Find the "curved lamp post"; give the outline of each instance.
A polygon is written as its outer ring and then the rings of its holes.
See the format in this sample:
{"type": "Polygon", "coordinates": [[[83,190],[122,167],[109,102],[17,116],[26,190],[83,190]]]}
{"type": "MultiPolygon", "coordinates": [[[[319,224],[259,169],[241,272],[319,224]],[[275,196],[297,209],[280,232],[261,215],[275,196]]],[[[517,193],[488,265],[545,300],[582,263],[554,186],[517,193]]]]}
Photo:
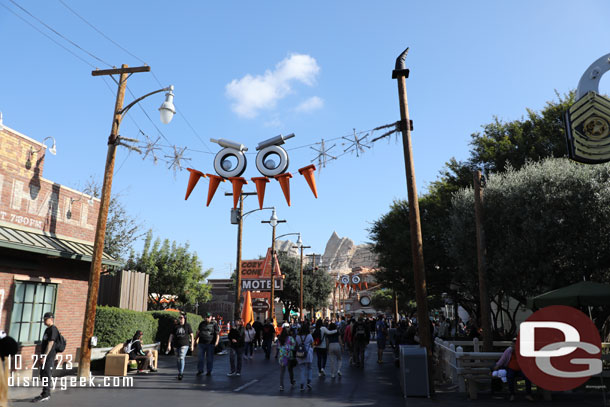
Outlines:
{"type": "Polygon", "coordinates": [[[275,264],[274,260],[275,252],[275,243],[276,237],[275,233],[276,226],[280,223],[285,223],[287,220],[281,220],[277,218],[276,212],[274,207],[269,221],[261,221],[261,223],[269,223],[272,228],[272,241],[271,260],[272,264],[271,277],[271,288],[270,309],[270,313],[272,320],[274,316],[274,282],[275,264]]]}
{"type": "Polygon", "coordinates": [[[241,193],[240,200],[240,206],[237,215],[238,230],[237,253],[237,259],[236,270],[237,278],[235,304],[235,310],[234,314],[236,319],[240,318],[241,314],[240,304],[241,294],[241,277],[242,271],[241,267],[242,247],[243,219],[248,215],[255,212],[263,210],[275,210],[275,207],[268,207],[257,209],[255,209],[245,213],[243,213],[243,196],[248,193],[241,193]]]}
{"type": "Polygon", "coordinates": [[[127,79],[135,72],[149,72],[151,67],[147,66],[129,68],[125,63],[120,68],[92,71],[92,76],[113,75],[120,74],[111,130],[108,142],[108,148],[99,211],[96,228],[89,282],[85,322],[81,344],[81,352],[79,361],[78,372],[79,377],[90,376],[91,339],[94,332],[95,318],[100,276],[102,268],[102,257],[113,175],[115,160],[116,146],[120,143],[119,130],[122,120],[129,109],[142,100],[154,94],[166,91],[166,99],[160,108],[161,121],[166,124],[170,122],[175,112],[173,101],[173,86],[154,91],[136,99],[127,106],[123,107],[127,79]]]}

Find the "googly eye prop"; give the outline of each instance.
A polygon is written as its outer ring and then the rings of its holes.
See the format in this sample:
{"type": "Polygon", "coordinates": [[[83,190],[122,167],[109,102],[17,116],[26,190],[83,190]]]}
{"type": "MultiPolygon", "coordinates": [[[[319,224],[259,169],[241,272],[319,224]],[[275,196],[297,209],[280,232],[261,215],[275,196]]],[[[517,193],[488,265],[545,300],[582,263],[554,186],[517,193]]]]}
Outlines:
{"type": "MultiPolygon", "coordinates": [[[[187,168],[190,174],[185,199],[186,201],[201,177],[210,179],[206,207],[210,204],[219,184],[227,179],[231,181],[233,188],[234,209],[236,208],[242,188],[248,181],[240,176],[245,172],[247,165],[247,160],[244,152],[249,150],[243,144],[224,139],[210,139],[210,141],[219,144],[223,149],[218,152],[214,159],[214,169],[218,175],[206,174],[194,169],[187,168]]],[[[285,136],[279,135],[261,142],[257,146],[256,167],[263,176],[251,178],[256,187],[260,208],[263,208],[265,189],[270,177],[276,179],[279,183],[288,205],[290,207],[290,185],[289,181],[293,174],[287,172],[289,164],[289,157],[287,152],[282,146],[286,140],[295,137],[294,133],[285,136]]],[[[304,176],[315,197],[318,197],[314,174],[316,167],[312,164],[298,170],[299,174],[304,176]]]]}

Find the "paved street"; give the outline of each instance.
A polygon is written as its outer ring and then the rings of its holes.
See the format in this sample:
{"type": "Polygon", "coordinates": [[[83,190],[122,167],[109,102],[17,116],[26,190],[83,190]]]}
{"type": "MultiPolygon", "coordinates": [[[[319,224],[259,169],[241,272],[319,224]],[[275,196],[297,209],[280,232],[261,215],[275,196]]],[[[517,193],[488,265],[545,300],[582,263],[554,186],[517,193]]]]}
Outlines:
{"type": "MultiPolygon", "coordinates": [[[[265,360],[262,351],[256,351],[254,360],[244,360],[241,377],[226,377],[229,370],[229,355],[216,355],[213,376],[196,377],[196,358],[188,357],[184,380],[180,381],[176,379],[175,358],[170,356],[161,356],[158,373],[146,375],[130,375],[134,380],[134,388],[69,388],[64,391],[58,390],[54,392],[50,401],[42,404],[48,406],[109,406],[114,407],[144,405],[162,405],[174,407],[191,406],[242,406],[247,407],[266,406],[378,406],[414,406],[487,407],[541,404],[551,405],[540,397],[534,403],[524,400],[523,395],[514,402],[508,402],[504,396],[493,396],[487,392],[481,392],[478,401],[468,400],[465,394],[457,393],[454,388],[438,387],[435,395],[431,398],[409,398],[406,404],[402,397],[399,385],[399,370],[394,367],[392,355],[388,350],[384,355],[384,365],[376,364],[376,347],[374,342],[368,346],[366,368],[362,370],[347,366],[342,367],[342,379],[332,379],[328,376],[319,378],[314,367],[313,391],[300,392],[297,386],[290,388],[287,376],[285,392],[279,392],[279,368],[275,359],[265,360]]],[[[552,406],[604,406],[601,394],[562,393],[554,395],[552,406]]],[[[30,399],[39,393],[40,389],[18,389],[12,392],[12,405],[31,405],[30,399]]],[[[299,377],[297,369],[296,374],[297,382],[299,377]]]]}

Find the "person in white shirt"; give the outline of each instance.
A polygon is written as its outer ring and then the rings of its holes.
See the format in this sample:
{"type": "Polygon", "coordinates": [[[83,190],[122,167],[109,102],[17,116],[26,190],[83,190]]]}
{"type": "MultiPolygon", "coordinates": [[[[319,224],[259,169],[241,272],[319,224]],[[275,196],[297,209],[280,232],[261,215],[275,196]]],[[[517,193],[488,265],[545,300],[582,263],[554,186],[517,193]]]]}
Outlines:
{"type": "Polygon", "coordinates": [[[244,358],[252,360],[253,356],[253,351],[254,343],[256,340],[256,332],[249,322],[244,330],[245,346],[245,351],[244,358]]]}

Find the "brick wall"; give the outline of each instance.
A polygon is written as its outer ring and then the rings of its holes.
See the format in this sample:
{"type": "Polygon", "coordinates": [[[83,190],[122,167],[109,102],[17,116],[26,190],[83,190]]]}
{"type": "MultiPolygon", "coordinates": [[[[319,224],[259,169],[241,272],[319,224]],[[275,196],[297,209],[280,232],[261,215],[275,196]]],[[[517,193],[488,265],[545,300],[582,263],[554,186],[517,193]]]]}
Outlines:
{"type": "Polygon", "coordinates": [[[91,200],[79,192],[42,178],[45,150],[41,148],[41,144],[22,135],[5,128],[0,131],[0,223],[8,226],[24,228],[30,230],[93,243],[97,216],[99,209],[99,200],[95,199],[91,200]]]}
{"type": "MultiPolygon", "coordinates": [[[[59,282],[56,298],[55,313],[55,323],[67,342],[66,350],[63,352],[64,358],[70,354],[76,363],[76,350],[80,345],[84,322],[88,284],[88,280],[90,263],[80,261],[61,259],[53,259],[42,255],[28,254],[25,261],[22,252],[0,248],[0,289],[4,289],[5,295],[4,307],[2,311],[0,327],[11,335],[10,328],[11,315],[13,308],[13,300],[15,285],[15,276],[27,276],[32,282],[41,277],[46,282],[59,282]]],[[[36,346],[24,346],[21,352],[24,365],[30,368],[32,361],[31,357],[36,351],[36,346]]]]}

